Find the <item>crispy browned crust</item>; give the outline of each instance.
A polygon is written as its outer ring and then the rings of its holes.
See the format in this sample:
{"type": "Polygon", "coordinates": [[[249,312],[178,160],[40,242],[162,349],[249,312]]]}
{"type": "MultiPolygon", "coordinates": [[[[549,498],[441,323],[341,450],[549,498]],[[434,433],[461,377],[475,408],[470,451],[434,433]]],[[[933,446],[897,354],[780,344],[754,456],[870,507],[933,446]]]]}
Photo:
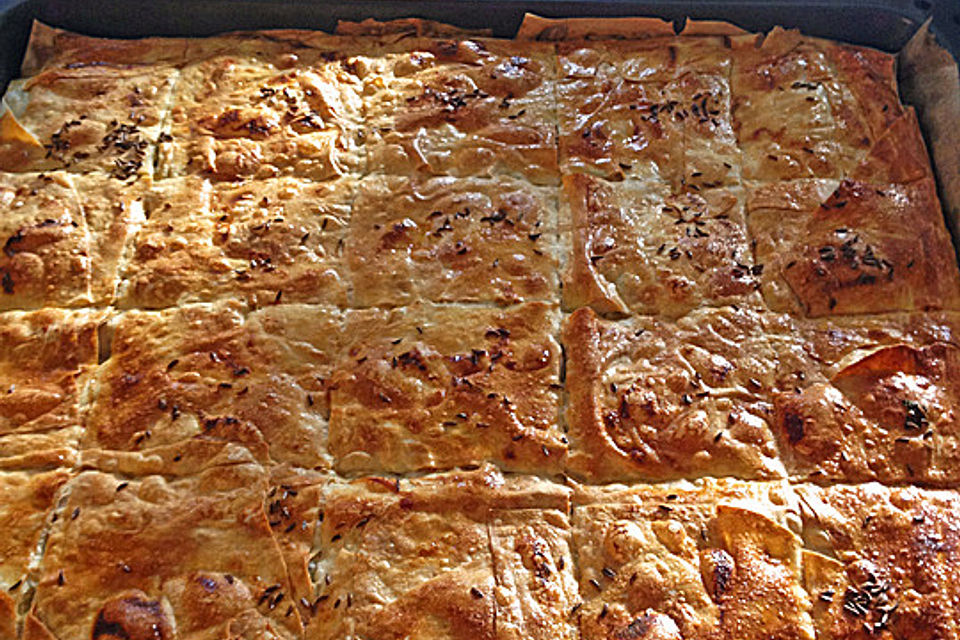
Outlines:
{"type": "Polygon", "coordinates": [[[555,339],[558,321],[556,309],[536,302],[508,311],[425,305],[393,311],[352,311],[341,314],[328,308],[279,305],[248,314],[237,302],[182,307],[161,312],[128,312],[118,320],[110,357],[98,373],[83,441],[85,465],[130,473],[160,472],[186,474],[211,461],[237,457],[294,464],[306,468],[326,468],[332,460],[341,471],[410,471],[447,468],[493,460],[509,468],[558,473],[566,447],[558,425],[560,349],[555,339]]]}
{"type": "Polygon", "coordinates": [[[686,184],[695,189],[738,184],[740,160],[731,120],[730,55],[719,38],[669,39],[615,43],[567,42],[558,45],[560,75],[557,89],[560,135],[560,163],[565,173],[585,171],[611,179],[634,177],[666,184],[675,190],[686,184]]]}
{"type": "Polygon", "coordinates": [[[869,153],[853,171],[850,176],[854,180],[878,184],[891,183],[906,183],[932,177],[930,158],[921,134],[915,111],[909,106],[877,139],[869,153]]]}
{"type": "Polygon", "coordinates": [[[130,69],[160,64],[178,65],[184,62],[188,40],[183,38],[108,39],[91,37],[52,27],[42,22],[34,20],[21,69],[23,76],[31,76],[49,68],[74,69],[96,66],[117,69],[130,69]]]}
{"type": "Polygon", "coordinates": [[[36,559],[34,555],[43,537],[45,526],[52,511],[60,488],[72,476],[69,471],[62,469],[47,471],[0,471],[0,525],[5,533],[0,542],[0,557],[4,558],[0,566],[0,635],[5,638],[18,638],[18,625],[22,624],[22,609],[30,599],[29,573],[35,568],[36,559]]]}
{"type": "Polygon", "coordinates": [[[670,36],[674,34],[673,24],[668,21],[656,18],[631,17],[623,18],[574,18],[550,19],[527,12],[516,36],[521,40],[538,40],[543,41],[624,39],[629,40],[641,38],[670,36]]]}
{"type": "Polygon", "coordinates": [[[958,318],[953,313],[933,315],[907,314],[817,320],[789,325],[781,335],[771,334],[780,356],[780,389],[773,397],[773,422],[785,464],[792,475],[820,482],[911,482],[954,487],[960,478],[960,435],[954,418],[960,399],[956,383],[960,356],[957,349],[958,318]]]}
{"type": "Polygon", "coordinates": [[[34,631],[42,628],[55,637],[162,637],[211,637],[235,634],[245,637],[298,638],[301,631],[300,607],[295,603],[279,549],[273,539],[263,507],[268,477],[258,465],[243,464],[214,467],[192,478],[169,481],[157,475],[123,481],[99,472],[83,472],[65,487],[68,496],[51,531],[39,573],[26,638],[44,637],[34,631]]]}
{"type": "Polygon", "coordinates": [[[316,554],[321,524],[324,519],[325,497],[330,483],[336,478],[327,471],[308,470],[287,464],[273,465],[269,471],[270,487],[264,498],[264,509],[267,515],[268,523],[283,557],[291,587],[290,601],[301,604],[300,613],[306,625],[316,611],[316,581],[323,581],[323,577],[316,574],[316,554]]]}
{"type": "Polygon", "coordinates": [[[2,282],[0,309],[33,308],[47,306],[69,306],[92,303],[89,263],[90,248],[86,222],[73,182],[63,173],[55,173],[46,176],[35,174],[0,174],[0,198],[4,211],[0,224],[0,238],[3,242],[3,252],[0,256],[0,278],[2,282]]]}
{"type": "Polygon", "coordinates": [[[118,261],[129,230],[141,214],[141,191],[138,186],[119,187],[116,181],[101,174],[70,177],[61,171],[48,174],[0,174],[0,205],[6,210],[0,225],[0,239],[3,243],[3,252],[0,256],[0,310],[56,307],[100,306],[112,303],[117,282],[118,261]]]}
{"type": "Polygon", "coordinates": [[[732,475],[749,478],[782,477],[784,473],[767,420],[766,390],[771,386],[777,355],[764,340],[764,319],[754,311],[729,309],[703,309],[676,321],[653,318],[639,318],[618,322],[600,320],[591,309],[580,309],[568,318],[564,331],[568,398],[566,417],[570,440],[569,470],[590,483],[624,480],[659,480],[688,477],[732,475]]]}
{"type": "Polygon", "coordinates": [[[956,633],[960,586],[955,578],[959,560],[960,500],[956,492],[938,492],[909,488],[890,488],[869,484],[825,488],[802,486],[797,489],[803,508],[804,537],[809,550],[805,555],[804,569],[806,586],[814,603],[813,620],[819,637],[840,640],[873,636],[924,638],[953,637],[956,633]]]}
{"type": "Polygon", "coordinates": [[[570,439],[569,470],[588,482],[723,475],[762,477],[777,473],[818,482],[914,482],[939,486],[956,486],[960,464],[960,438],[954,418],[960,398],[956,386],[958,360],[956,315],[919,313],[798,320],[777,314],[726,310],[700,311],[673,322],[653,320],[601,321],[590,310],[579,310],[568,319],[564,339],[567,355],[567,419],[570,439]]]}
{"type": "Polygon", "coordinates": [[[730,304],[760,306],[758,269],[754,269],[746,230],[740,189],[712,189],[672,196],[664,189],[656,190],[643,183],[606,181],[584,173],[564,177],[562,196],[568,221],[569,251],[563,283],[564,307],[570,310],[589,305],[600,313],[657,313],[668,316],[679,316],[697,307],[730,304]]]}
{"type": "Polygon", "coordinates": [[[830,183],[773,183],[750,191],[747,202],[749,229],[756,241],[756,259],[764,265],[763,293],[770,308],[814,316],[957,308],[960,285],[955,256],[943,219],[932,178],[904,184],[872,184],[845,179],[825,200],[820,200],[830,183]]]}
{"type": "Polygon", "coordinates": [[[218,181],[290,176],[320,181],[363,169],[363,155],[360,148],[361,78],[366,65],[353,58],[351,39],[315,36],[304,43],[290,34],[251,38],[236,35],[192,42],[186,51],[187,63],[181,71],[160,150],[159,176],[201,175],[218,181]]]}
{"type": "Polygon", "coordinates": [[[506,478],[489,466],[473,471],[400,481],[370,478],[329,486],[324,505],[324,515],[315,553],[317,591],[313,601],[314,615],[307,628],[308,637],[338,638],[349,628],[362,637],[535,638],[573,638],[577,632],[566,616],[576,599],[567,517],[569,492],[553,483],[527,478],[506,478]]]}
{"type": "Polygon", "coordinates": [[[580,593],[585,603],[576,611],[584,639],[615,638],[697,639],[702,638],[813,639],[813,630],[809,616],[810,602],[803,588],[800,560],[801,538],[789,528],[796,515],[789,489],[783,484],[710,482],[700,485],[625,488],[615,491],[592,490],[578,499],[584,502],[573,514],[574,545],[580,571],[580,593]]]}
{"type": "Polygon", "coordinates": [[[170,65],[156,64],[142,67],[116,68],[94,64],[75,68],[53,66],[33,76],[11,82],[4,99],[8,110],[1,119],[15,118],[20,128],[18,136],[0,125],[0,170],[21,172],[63,169],[77,173],[102,172],[122,182],[152,174],[155,150],[161,131],[161,121],[168,109],[177,70],[170,65]]]}
{"type": "Polygon", "coordinates": [[[352,209],[345,254],[354,284],[353,301],[358,306],[400,306],[419,301],[450,302],[491,302],[506,304],[535,300],[555,300],[560,296],[556,278],[557,256],[557,215],[554,191],[507,177],[488,179],[443,177],[420,181],[398,176],[375,176],[364,179],[352,209]]]}
{"type": "Polygon", "coordinates": [[[0,468],[35,468],[49,466],[70,466],[76,459],[76,450],[81,428],[81,397],[88,378],[97,362],[98,345],[96,329],[103,315],[95,312],[66,312],[49,309],[28,313],[12,312],[0,314],[0,468]]]}
{"type": "Polygon", "coordinates": [[[949,639],[960,635],[960,515],[960,279],[915,112],[899,102],[892,55],[777,29],[759,36],[727,24],[688,22],[681,36],[657,19],[528,19],[516,41],[499,40],[420,19],[342,24],[337,35],[291,29],[227,34],[207,39],[103,40],[35,24],[23,70],[0,104],[0,553],[0,640],[220,639],[799,640],[879,637],[949,639]]]}
{"type": "Polygon", "coordinates": [[[464,306],[419,305],[393,310],[352,311],[347,315],[345,356],[331,387],[330,450],[340,472],[402,472],[448,468],[493,461],[505,469],[541,473],[558,473],[566,450],[565,438],[558,426],[560,351],[556,338],[560,324],[556,307],[543,303],[530,303],[502,310],[464,306]]]}
{"type": "Polygon", "coordinates": [[[92,173],[73,177],[73,181],[78,193],[80,206],[83,212],[89,237],[90,253],[90,298],[97,307],[117,304],[117,291],[120,284],[119,269],[123,253],[127,248],[132,234],[138,229],[144,218],[144,200],[149,189],[144,183],[124,184],[102,174],[92,173]]]}
{"type": "Polygon", "coordinates": [[[845,84],[856,99],[873,140],[876,140],[901,117],[905,110],[899,99],[896,83],[896,59],[894,55],[868,48],[832,43],[825,48],[841,81],[845,84]]]}
{"type": "Polygon", "coordinates": [[[449,37],[456,38],[492,36],[491,29],[465,29],[457,26],[435,21],[416,18],[405,18],[386,21],[380,21],[370,18],[358,22],[339,20],[334,33],[345,36],[391,36],[414,37],[449,37]]]}
{"type": "MultiPolygon", "coordinates": [[[[734,123],[743,153],[743,176],[748,179],[769,180],[840,177],[849,174],[883,130],[865,110],[865,101],[885,86],[882,78],[867,77],[855,64],[867,61],[866,49],[853,54],[841,45],[802,36],[797,32],[776,28],[764,37],[757,34],[733,37],[733,61],[734,123]]],[[[884,60],[892,70],[892,56],[869,51],[869,61],[878,63],[884,60]]]]}
{"type": "Polygon", "coordinates": [[[556,67],[552,46],[535,43],[486,39],[422,39],[403,39],[384,48],[382,77],[367,86],[372,89],[364,98],[368,171],[392,174],[479,176],[506,174],[524,178],[538,184],[554,184],[557,180],[556,137],[556,110],[553,92],[556,67]]]}
{"type": "Polygon", "coordinates": [[[233,302],[210,306],[187,306],[162,312],[131,312],[118,319],[109,360],[99,369],[82,444],[85,465],[128,473],[188,474],[218,459],[247,458],[292,463],[307,468],[328,466],[326,450],[327,387],[336,357],[339,328],[337,312],[289,305],[272,307],[247,316],[240,304],[233,302]]]}
{"type": "Polygon", "coordinates": [[[258,305],[280,302],[347,303],[348,286],[340,257],[343,248],[344,228],[349,218],[354,182],[350,179],[316,183],[289,177],[239,184],[212,184],[195,176],[161,181],[148,195],[145,210],[147,219],[134,237],[122,277],[118,303],[120,307],[163,308],[181,304],[231,298],[258,305]]]}

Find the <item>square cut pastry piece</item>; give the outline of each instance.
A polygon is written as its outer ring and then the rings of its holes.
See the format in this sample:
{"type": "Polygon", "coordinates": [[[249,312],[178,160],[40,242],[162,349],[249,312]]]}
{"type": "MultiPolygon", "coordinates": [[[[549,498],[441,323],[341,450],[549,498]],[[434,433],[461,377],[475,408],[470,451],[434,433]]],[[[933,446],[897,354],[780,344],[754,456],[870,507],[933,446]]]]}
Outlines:
{"type": "Polygon", "coordinates": [[[0,310],[93,305],[103,305],[112,301],[116,287],[117,266],[126,236],[141,207],[138,188],[120,189],[112,180],[101,175],[71,177],[61,171],[48,174],[20,174],[0,173],[0,209],[5,210],[0,222],[0,242],[4,246],[0,258],[0,310]]]}
{"type": "Polygon", "coordinates": [[[953,487],[960,479],[960,426],[957,419],[960,400],[960,350],[957,346],[960,333],[960,318],[955,313],[922,315],[910,313],[823,319],[786,323],[782,330],[769,332],[779,357],[779,370],[773,422],[784,462],[791,475],[819,482],[857,482],[876,480],[886,483],[913,482],[953,487]]]}
{"type": "Polygon", "coordinates": [[[806,586],[813,602],[813,618],[818,637],[839,640],[869,637],[911,638],[956,638],[960,627],[960,586],[955,568],[960,564],[960,496],[955,492],[889,487],[872,484],[823,488],[806,485],[796,488],[802,505],[803,531],[807,550],[804,555],[804,573],[806,586]]]}
{"type": "Polygon", "coordinates": [[[565,417],[570,441],[568,463],[569,472],[589,482],[606,482],[631,479],[658,480],[710,476],[732,476],[746,478],[783,477],[784,471],[769,422],[769,393],[778,356],[764,336],[764,319],[756,312],[738,308],[700,309],[678,320],[645,317],[616,322],[599,319],[588,307],[572,313],[565,325],[566,385],[570,397],[565,417]]]}
{"type": "Polygon", "coordinates": [[[753,265],[750,247],[747,241],[741,190],[720,188],[671,196],[665,187],[637,181],[610,182],[587,174],[564,176],[561,232],[567,252],[563,286],[564,307],[572,310],[587,305],[604,314],[653,313],[678,316],[696,307],[729,304],[761,306],[758,277],[762,268],[753,265]]]}
{"type": "Polygon", "coordinates": [[[500,310],[494,308],[421,304],[400,309],[353,311],[346,316],[345,353],[331,386],[330,450],[339,472],[376,471],[403,472],[449,468],[492,461],[507,469],[543,473],[558,473],[567,443],[558,426],[561,351],[556,339],[560,316],[555,306],[544,303],[529,303],[500,310]]]}
{"type": "Polygon", "coordinates": [[[645,638],[661,640],[688,640],[726,638],[740,640],[813,640],[814,634],[810,616],[811,603],[803,587],[801,568],[801,539],[793,529],[799,529],[796,504],[786,483],[751,483],[709,480],[695,484],[683,483],[654,486],[585,488],[578,493],[573,514],[574,552],[578,562],[582,606],[577,610],[582,640],[617,638],[645,638]]]}
{"type": "Polygon", "coordinates": [[[361,143],[361,81],[364,65],[350,57],[356,41],[349,38],[316,39],[316,46],[305,46],[275,38],[226,37],[194,41],[187,49],[187,65],[182,69],[160,152],[160,177],[194,174],[220,180],[275,177],[283,175],[322,180],[361,170],[363,162],[361,143]]]}
{"type": "Polygon", "coordinates": [[[38,550],[42,548],[46,527],[55,505],[59,488],[70,478],[70,472],[63,469],[44,471],[31,470],[15,471],[0,471],[0,525],[4,532],[0,547],[0,636],[7,638],[19,638],[18,630],[23,621],[23,613],[31,595],[30,578],[39,560],[38,550]]]}
{"type": "Polygon", "coordinates": [[[0,468],[38,468],[48,466],[70,466],[76,462],[78,442],[81,434],[81,406],[84,401],[86,383],[97,363],[98,353],[97,327],[103,317],[101,313],[84,311],[72,312],[47,309],[34,312],[11,312],[0,314],[0,468]]]}
{"type": "Polygon", "coordinates": [[[186,303],[228,298],[243,299],[254,305],[280,302],[347,303],[347,286],[340,258],[354,182],[349,178],[317,183],[291,178],[280,178],[236,184],[213,183],[195,176],[159,181],[146,197],[146,219],[136,234],[122,276],[119,298],[120,307],[161,308],[186,303]]]}
{"type": "Polygon", "coordinates": [[[88,64],[53,66],[31,77],[11,81],[3,100],[5,109],[0,109],[0,170],[17,172],[65,169],[74,172],[104,172],[121,181],[152,174],[155,150],[161,131],[161,123],[170,105],[171,94],[178,72],[174,67],[163,64],[144,66],[94,63],[88,64]]]}
{"type": "Polygon", "coordinates": [[[756,243],[756,260],[764,265],[761,289],[770,308],[815,316],[956,308],[960,302],[960,279],[955,254],[943,219],[933,179],[925,178],[905,184],[873,184],[845,179],[833,190],[835,183],[826,181],[804,181],[773,183],[751,189],[747,195],[748,227],[756,243]]]}
{"type": "Polygon", "coordinates": [[[431,175],[482,176],[509,174],[540,184],[553,184],[557,181],[555,83],[556,71],[553,47],[544,43],[478,39],[405,38],[384,47],[377,64],[382,73],[367,81],[364,103],[368,165],[369,171],[408,175],[415,173],[431,175]]]}
{"type": "Polygon", "coordinates": [[[419,180],[396,176],[371,176],[362,181],[352,210],[346,253],[353,281],[355,305],[397,306],[423,300],[438,302],[492,302],[506,304],[534,300],[551,300],[559,297],[556,279],[556,203],[552,191],[508,177],[482,178],[441,177],[419,180]]]}
{"type": "Polygon", "coordinates": [[[738,185],[740,156],[730,116],[730,52],[721,38],[652,39],[624,42],[571,42],[558,44],[559,59],[558,104],[560,139],[560,162],[564,173],[585,172],[615,180],[630,177],[661,183],[675,190],[738,185]]]}
{"type": "Polygon", "coordinates": [[[796,32],[777,28],[767,35],[753,34],[733,37],[733,117],[743,157],[743,178],[769,181],[803,178],[838,178],[847,175],[871,149],[875,143],[904,112],[897,94],[893,55],[806,37],[796,32]]]}
{"type": "Polygon", "coordinates": [[[292,463],[306,468],[327,467],[326,447],[327,386],[333,369],[340,327],[339,311],[325,308],[281,305],[246,314],[239,303],[187,306],[161,312],[128,312],[117,319],[109,357],[99,370],[82,442],[84,465],[128,474],[163,473],[168,475],[189,473],[212,459],[249,459],[292,463]]]}
{"type": "Polygon", "coordinates": [[[323,518],[312,562],[315,591],[308,596],[311,618],[307,625],[307,637],[322,639],[357,638],[475,639],[575,639],[578,633],[568,614],[576,603],[576,587],[569,545],[569,490],[557,484],[528,477],[505,477],[489,465],[473,471],[397,480],[369,478],[329,486],[323,505],[323,518]]]}
{"type": "Polygon", "coordinates": [[[301,637],[301,621],[279,549],[271,534],[263,507],[268,476],[257,464],[233,464],[211,467],[189,478],[169,479],[154,475],[132,481],[95,471],[82,472],[65,487],[67,497],[50,532],[38,577],[36,593],[24,626],[23,639],[76,638],[201,638],[228,637],[293,639],[301,637]]]}

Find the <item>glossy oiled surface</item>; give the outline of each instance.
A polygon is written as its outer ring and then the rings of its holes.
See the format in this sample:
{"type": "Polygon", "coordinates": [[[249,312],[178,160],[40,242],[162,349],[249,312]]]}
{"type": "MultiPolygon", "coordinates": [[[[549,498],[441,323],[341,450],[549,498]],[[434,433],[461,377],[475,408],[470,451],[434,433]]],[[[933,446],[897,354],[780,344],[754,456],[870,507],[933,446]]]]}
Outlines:
{"type": "MultiPolygon", "coordinates": [[[[377,639],[708,640],[960,639],[960,425],[960,277],[915,112],[898,100],[892,55],[776,30],[761,36],[703,24],[697,37],[653,28],[648,37],[574,40],[498,40],[414,20],[345,25],[340,35],[287,30],[187,39],[105,40],[36,27],[23,68],[0,111],[0,636],[33,640],[377,639]]],[[[602,31],[612,23],[595,21],[567,33],[602,31]]]]}
{"type": "Polygon", "coordinates": [[[502,175],[493,179],[441,177],[414,181],[402,176],[369,176],[361,182],[353,208],[346,254],[355,283],[354,300],[358,306],[400,306],[424,299],[446,302],[469,302],[492,301],[503,304],[556,299],[558,263],[556,190],[540,187],[502,175]]]}

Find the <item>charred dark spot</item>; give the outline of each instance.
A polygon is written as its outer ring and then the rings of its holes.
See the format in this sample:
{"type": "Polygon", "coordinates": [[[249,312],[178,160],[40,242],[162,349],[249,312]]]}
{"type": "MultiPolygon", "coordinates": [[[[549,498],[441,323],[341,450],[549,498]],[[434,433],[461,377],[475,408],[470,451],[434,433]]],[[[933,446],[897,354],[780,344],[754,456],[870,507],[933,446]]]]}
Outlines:
{"type": "Polygon", "coordinates": [[[733,576],[734,568],[732,560],[728,554],[722,551],[711,551],[712,565],[712,589],[714,598],[719,599],[729,588],[733,576]]]}
{"type": "Polygon", "coordinates": [[[160,603],[140,596],[122,598],[107,602],[97,615],[92,632],[92,640],[166,640],[173,637],[172,628],[160,603]]]}
{"type": "Polygon", "coordinates": [[[14,293],[14,282],[12,277],[8,271],[5,271],[2,280],[2,286],[4,293],[10,295],[14,293]]]}
{"type": "Polygon", "coordinates": [[[17,250],[17,245],[23,241],[24,237],[22,228],[8,239],[4,246],[4,252],[7,256],[11,256],[15,254],[17,250]]]}
{"type": "Polygon", "coordinates": [[[795,444],[804,438],[804,422],[801,416],[792,412],[788,412],[784,418],[784,425],[790,444],[795,444]]]}
{"type": "Polygon", "coordinates": [[[614,635],[614,640],[639,640],[647,636],[647,634],[657,626],[657,614],[645,614],[633,620],[627,627],[617,631],[614,635]]]}
{"type": "Polygon", "coordinates": [[[930,423],[929,422],[923,409],[917,402],[909,400],[903,400],[902,404],[905,410],[904,425],[904,429],[908,431],[915,430],[921,430],[930,423]]]}
{"type": "Polygon", "coordinates": [[[451,58],[457,55],[459,47],[457,41],[447,40],[443,40],[435,42],[434,50],[435,54],[439,57],[451,58]]]}

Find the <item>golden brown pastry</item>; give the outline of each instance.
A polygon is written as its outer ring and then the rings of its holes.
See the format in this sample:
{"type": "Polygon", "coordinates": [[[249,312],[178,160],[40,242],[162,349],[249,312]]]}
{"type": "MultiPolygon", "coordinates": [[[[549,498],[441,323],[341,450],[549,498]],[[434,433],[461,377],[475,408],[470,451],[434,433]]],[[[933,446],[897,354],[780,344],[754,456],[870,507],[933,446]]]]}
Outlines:
{"type": "Polygon", "coordinates": [[[957,340],[960,319],[954,314],[901,314],[798,321],[769,332],[778,359],[777,390],[772,396],[774,408],[773,422],[782,458],[790,474],[819,482],[859,482],[873,480],[955,486],[960,479],[960,437],[956,418],[960,400],[957,384],[960,362],[957,340]]]}
{"type": "Polygon", "coordinates": [[[887,127],[902,110],[896,96],[893,56],[803,36],[798,31],[776,28],[768,34],[752,34],[733,37],[733,119],[743,158],[743,178],[768,181],[804,178],[839,178],[847,175],[870,149],[885,128],[872,111],[872,99],[885,98],[887,127]]]}
{"type": "Polygon", "coordinates": [[[335,33],[339,35],[358,36],[382,36],[400,38],[413,36],[422,37],[454,37],[491,36],[492,29],[487,28],[467,29],[444,23],[416,18],[401,18],[385,21],[380,21],[370,18],[358,22],[338,20],[335,33]]]}
{"type": "Polygon", "coordinates": [[[340,312],[330,308],[293,305],[271,306],[248,314],[237,302],[182,307],[161,312],[129,312],[118,318],[111,353],[97,377],[83,443],[85,465],[131,473],[188,473],[200,462],[234,456],[288,463],[307,468],[326,468],[332,460],[340,471],[443,469],[495,459],[508,468],[559,472],[566,441],[557,425],[560,352],[555,339],[557,311],[549,305],[534,303],[509,311],[426,305],[391,311],[379,310],[340,312]]]}
{"type": "Polygon", "coordinates": [[[100,173],[73,176],[73,182],[78,193],[80,204],[84,214],[89,242],[90,299],[95,306],[115,305],[117,301],[117,292],[120,282],[119,270],[129,246],[129,241],[144,219],[144,200],[148,189],[147,180],[131,185],[118,182],[100,173]]]}
{"type": "Polygon", "coordinates": [[[353,192],[353,180],[347,179],[318,183],[291,178],[278,178],[235,185],[211,183],[196,176],[159,181],[146,197],[146,218],[131,243],[122,276],[118,305],[122,307],[161,308],[187,303],[231,298],[245,300],[254,305],[287,302],[346,304],[349,289],[340,256],[353,192]]]}
{"type": "Polygon", "coordinates": [[[337,35],[286,29],[187,39],[108,40],[35,25],[20,78],[0,101],[0,541],[0,640],[438,640],[834,640],[960,638],[960,426],[960,277],[916,113],[899,101],[893,55],[778,29],[760,36],[717,22],[689,22],[680,36],[666,20],[526,19],[523,39],[504,40],[419,19],[341,24],[337,35]]]}
{"type": "Polygon", "coordinates": [[[892,183],[897,184],[912,182],[933,176],[928,153],[921,134],[915,111],[910,106],[903,112],[875,142],[870,151],[848,177],[854,180],[876,184],[892,183]]]}
{"type": "Polygon", "coordinates": [[[554,190],[535,186],[503,175],[492,179],[439,177],[420,181],[398,176],[370,176],[361,182],[357,199],[353,204],[345,253],[350,266],[356,306],[398,306],[424,300],[438,302],[492,302],[507,304],[533,300],[556,300],[558,296],[556,244],[557,222],[554,190]]]}
{"type": "Polygon", "coordinates": [[[330,447],[338,472],[407,472],[495,462],[503,469],[542,473],[558,473],[566,448],[566,439],[558,425],[561,353],[556,338],[559,322],[557,307],[543,303],[530,303],[502,310],[479,307],[422,304],[393,310],[352,311],[347,315],[345,355],[334,376],[331,388],[330,447]]]}
{"type": "MultiPolygon", "coordinates": [[[[283,557],[291,587],[291,601],[295,602],[301,616],[307,623],[316,611],[316,590],[315,579],[323,580],[322,576],[316,577],[320,527],[324,519],[325,497],[329,484],[337,478],[327,471],[309,470],[286,464],[272,465],[269,470],[270,487],[264,497],[264,507],[270,529],[283,557]]],[[[395,479],[385,479],[384,482],[395,483],[395,479]]]]}
{"type": "Polygon", "coordinates": [[[60,171],[47,174],[0,174],[0,242],[4,243],[0,261],[0,310],[50,307],[103,305],[112,302],[117,282],[117,265],[131,222],[139,216],[140,206],[138,188],[118,188],[114,181],[102,175],[70,176],[60,171]]]}
{"type": "Polygon", "coordinates": [[[643,317],[617,322],[599,319],[591,309],[583,308],[568,317],[564,330],[567,402],[565,416],[570,438],[569,469],[574,475],[590,483],[624,480],[657,480],[711,476],[734,476],[746,478],[782,477],[784,473],[771,428],[769,393],[779,356],[764,336],[766,319],[757,312],[739,308],[701,309],[677,320],[643,317]]]}
{"type": "Polygon", "coordinates": [[[563,187],[564,234],[567,238],[563,287],[564,307],[572,310],[586,305],[605,314],[653,313],[677,317],[699,306],[735,304],[758,307],[762,305],[758,292],[760,268],[752,264],[751,250],[747,237],[740,189],[708,189],[671,196],[665,186],[652,186],[640,181],[609,182],[587,174],[564,176],[563,187]]]}
{"type": "Polygon", "coordinates": [[[0,256],[0,282],[2,289],[0,308],[7,309],[78,305],[91,302],[90,245],[85,219],[74,184],[65,173],[48,174],[0,174],[0,204],[4,214],[0,219],[0,238],[3,242],[3,252],[0,256]]]}
{"type": "Polygon", "coordinates": [[[747,191],[748,228],[756,243],[756,260],[763,265],[763,294],[771,309],[813,316],[956,308],[960,302],[960,274],[932,179],[926,178],[905,184],[873,184],[847,179],[841,182],[809,181],[770,183],[747,191]]]}
{"type": "Polygon", "coordinates": [[[472,176],[511,175],[539,184],[553,184],[557,179],[555,83],[556,63],[550,44],[486,39],[405,38],[383,47],[383,56],[376,62],[383,73],[368,82],[364,103],[368,171],[407,176],[411,174],[472,176]]]}
{"type": "Polygon", "coordinates": [[[200,638],[245,637],[289,639],[301,637],[301,621],[279,549],[272,537],[263,505],[268,475],[255,463],[213,466],[193,477],[171,480],[156,475],[129,480],[94,471],[81,473],[64,488],[67,497],[49,534],[38,575],[37,588],[24,629],[24,640],[55,638],[200,638]]]}
{"type": "Polygon", "coordinates": [[[159,175],[163,178],[191,174],[221,180],[290,176],[320,180],[363,169],[360,128],[363,63],[353,58],[350,38],[314,38],[308,47],[294,39],[263,35],[256,37],[230,36],[190,42],[186,52],[187,63],[180,73],[160,151],[159,175]]]}
{"type": "Polygon", "coordinates": [[[652,39],[621,42],[567,42],[558,44],[560,81],[557,88],[560,135],[560,160],[564,173],[588,172],[610,179],[630,177],[657,182],[675,190],[737,185],[740,160],[731,120],[730,53],[721,38],[652,39]]]}
{"type": "Polygon", "coordinates": [[[23,619],[23,609],[29,601],[31,589],[29,573],[34,570],[39,559],[38,548],[41,544],[60,488],[70,477],[71,473],[63,468],[46,471],[0,471],[0,524],[5,534],[0,541],[0,638],[17,638],[23,619]]]}
{"type": "Polygon", "coordinates": [[[804,581],[813,603],[813,617],[818,639],[833,640],[872,637],[929,639],[955,637],[960,623],[960,591],[956,571],[960,557],[960,496],[955,492],[928,491],[916,488],[896,488],[867,485],[826,487],[800,486],[797,491],[802,506],[803,528],[806,549],[804,555],[804,581]]]}
{"type": "MultiPolygon", "coordinates": [[[[0,170],[21,172],[65,169],[75,173],[102,172],[119,181],[125,182],[152,174],[154,157],[164,115],[168,109],[177,70],[171,66],[160,64],[141,67],[91,64],[48,67],[34,76],[12,81],[8,87],[0,112],[0,170]]],[[[122,50],[115,56],[121,60],[126,56],[122,50]]]]}
{"type": "Polygon", "coordinates": [[[155,65],[180,65],[184,63],[189,40],[184,38],[160,38],[120,39],[98,38],[62,30],[35,20],[32,27],[21,71],[26,76],[32,76],[45,69],[74,69],[97,66],[118,69],[137,69],[155,65]]]}
{"type": "Polygon", "coordinates": [[[325,499],[314,569],[315,589],[306,636],[313,638],[371,637],[384,638],[506,638],[576,638],[576,628],[567,617],[576,600],[568,518],[569,492],[559,485],[526,477],[506,478],[487,465],[479,470],[404,480],[369,478],[331,485],[325,499]]]}
{"type": "Polygon", "coordinates": [[[188,306],[161,312],[130,312],[117,319],[110,356],[98,371],[82,442],[85,465],[125,473],[187,474],[211,460],[236,458],[293,463],[306,468],[329,466],[326,450],[328,404],[326,395],[338,351],[339,315],[335,310],[287,305],[273,306],[248,315],[238,302],[188,306]]]}
{"type": "Polygon", "coordinates": [[[47,309],[30,313],[12,312],[0,314],[0,468],[41,468],[47,466],[71,466],[76,462],[78,441],[81,435],[81,406],[87,381],[97,363],[98,351],[97,328],[103,314],[86,311],[69,312],[47,309]]]}
{"type": "Polygon", "coordinates": [[[709,639],[814,639],[810,615],[811,602],[803,588],[801,569],[801,538],[791,529],[797,526],[797,507],[788,487],[781,483],[744,483],[710,479],[701,483],[635,487],[585,488],[579,492],[573,514],[574,546],[578,564],[582,606],[576,610],[583,640],[618,638],[643,638],[652,640],[709,639]]]}

